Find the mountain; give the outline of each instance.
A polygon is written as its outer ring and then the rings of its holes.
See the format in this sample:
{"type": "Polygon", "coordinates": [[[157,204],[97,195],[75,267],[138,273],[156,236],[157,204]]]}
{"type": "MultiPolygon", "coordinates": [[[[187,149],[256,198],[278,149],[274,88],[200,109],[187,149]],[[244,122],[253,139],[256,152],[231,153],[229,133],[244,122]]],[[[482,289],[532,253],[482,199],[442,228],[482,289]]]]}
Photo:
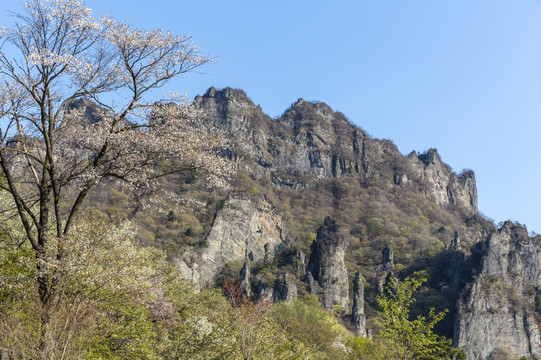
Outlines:
{"type": "Polygon", "coordinates": [[[323,307],[334,311],[356,334],[367,335],[377,332],[375,321],[379,315],[375,301],[390,276],[421,275],[429,279],[417,293],[412,315],[426,315],[430,307],[450,311],[437,328],[438,333],[454,339],[455,345],[464,347],[469,359],[490,359],[505,351],[512,351],[518,356],[541,357],[539,326],[541,310],[541,237],[531,238],[523,226],[509,222],[497,227],[478,212],[475,176],[471,169],[456,174],[440,157],[436,149],[402,155],[391,141],[375,139],[324,103],[298,100],[278,118],[271,118],[241,90],[211,88],[203,95],[195,98],[192,105],[203,113],[203,125],[219,130],[228,140],[228,145],[216,150],[234,163],[238,171],[228,192],[209,192],[196,170],[164,180],[147,198],[160,204],[153,209],[141,205],[146,199],[130,200],[118,189],[94,191],[91,205],[104,216],[131,219],[138,225],[140,242],[166,248],[170,257],[182,270],[185,277],[202,287],[219,285],[224,277],[239,277],[245,293],[271,301],[285,301],[308,294],[317,295],[323,307]]]}
{"type": "Polygon", "coordinates": [[[233,149],[228,149],[230,157],[248,155],[252,160],[250,172],[257,177],[267,177],[275,185],[296,188],[303,188],[318,180],[341,177],[348,174],[357,175],[362,179],[374,179],[383,171],[392,175],[389,180],[395,186],[417,189],[440,205],[454,205],[470,212],[477,212],[477,194],[474,174],[470,170],[458,175],[454,174],[447,165],[442,162],[436,150],[432,149],[418,157],[414,151],[407,157],[402,156],[391,141],[372,139],[363,131],[349,122],[343,114],[334,111],[324,103],[312,103],[299,99],[279,119],[272,119],[250,100],[243,91],[227,88],[221,91],[210,88],[204,96],[195,98],[194,106],[205,110],[208,116],[207,123],[233,135],[234,145],[233,149]]]}

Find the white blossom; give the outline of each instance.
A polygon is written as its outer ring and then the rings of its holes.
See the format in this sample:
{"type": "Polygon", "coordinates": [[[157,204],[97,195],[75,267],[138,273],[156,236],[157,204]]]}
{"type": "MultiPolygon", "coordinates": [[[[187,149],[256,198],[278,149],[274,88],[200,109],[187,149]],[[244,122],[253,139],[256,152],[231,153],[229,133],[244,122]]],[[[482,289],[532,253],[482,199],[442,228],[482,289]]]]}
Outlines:
{"type": "MultiPolygon", "coordinates": [[[[82,0],[26,0],[24,14],[15,15],[16,25],[0,27],[0,165],[5,181],[0,182],[0,188],[11,195],[11,204],[0,201],[0,211],[16,220],[18,231],[6,228],[11,242],[29,251],[33,256],[24,276],[31,277],[36,285],[43,312],[47,312],[55,297],[61,296],[61,289],[77,289],[75,296],[90,298],[100,290],[128,289],[135,302],[146,302],[145,292],[153,289],[151,278],[152,269],[145,264],[145,254],[135,249],[131,225],[126,224],[116,229],[105,229],[98,223],[76,221],[90,190],[105,179],[116,179],[135,190],[151,189],[153,179],[175,172],[196,169],[210,185],[226,187],[234,167],[215,154],[222,145],[221,134],[200,125],[202,115],[177,94],[152,103],[146,100],[148,94],[159,89],[171,79],[212,61],[212,57],[203,54],[187,35],[175,35],[162,30],[144,30],[108,17],[95,18],[82,0]],[[156,166],[163,159],[171,159],[175,166],[170,168],[156,166]]],[[[170,305],[156,294],[156,316],[167,316],[170,305]]],[[[42,341],[46,341],[49,318],[43,316],[40,324],[42,341]]],[[[200,319],[198,334],[205,334],[209,327],[200,319]]],[[[0,278],[0,286],[17,287],[12,280],[5,285],[0,278]]],[[[38,358],[51,358],[44,352],[38,358]]]]}
{"type": "Polygon", "coordinates": [[[137,29],[130,24],[116,21],[110,17],[95,18],[81,0],[27,0],[25,4],[26,14],[16,16],[17,26],[0,28],[0,82],[4,85],[0,95],[0,163],[8,181],[6,189],[11,193],[32,246],[38,251],[47,239],[39,239],[42,227],[52,229],[56,223],[56,236],[60,238],[68,231],[88,191],[105,178],[118,179],[135,189],[147,189],[152,179],[174,171],[197,169],[204,175],[200,177],[213,186],[225,187],[234,167],[216,155],[216,149],[222,147],[221,134],[199,124],[203,114],[188,105],[180,94],[174,93],[156,103],[144,100],[147,93],[160,87],[174,77],[212,61],[212,57],[202,54],[188,35],[175,35],[165,31],[137,29]],[[55,219],[35,216],[30,209],[35,201],[55,219]],[[173,159],[178,166],[165,171],[155,165],[162,159],[173,159]],[[85,113],[90,107],[94,117],[90,120],[85,113]],[[112,94],[121,94],[113,101],[106,101],[112,94]],[[86,102],[79,106],[73,106],[84,97],[86,102]]]}
{"type": "Polygon", "coordinates": [[[214,325],[209,321],[206,316],[195,316],[186,320],[186,324],[191,327],[192,327],[194,332],[194,336],[199,340],[201,340],[207,336],[212,334],[214,325]]]}

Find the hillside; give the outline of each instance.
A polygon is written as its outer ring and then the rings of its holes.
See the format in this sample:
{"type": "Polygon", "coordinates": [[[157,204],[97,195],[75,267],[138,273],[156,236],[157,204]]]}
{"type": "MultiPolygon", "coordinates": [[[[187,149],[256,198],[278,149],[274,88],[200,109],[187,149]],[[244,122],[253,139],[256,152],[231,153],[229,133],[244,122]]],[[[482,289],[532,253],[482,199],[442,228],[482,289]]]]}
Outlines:
{"type": "Polygon", "coordinates": [[[229,144],[217,151],[235,163],[237,170],[229,191],[210,192],[198,178],[198,171],[163,179],[157,188],[134,201],[129,194],[105,186],[93,192],[92,211],[100,216],[116,219],[129,218],[139,227],[139,240],[143,243],[166,248],[170,258],[179,265],[186,278],[203,286],[220,285],[224,276],[240,277],[246,291],[253,296],[274,301],[287,300],[310,293],[318,296],[323,306],[335,312],[350,329],[362,334],[377,332],[376,320],[380,316],[374,301],[390,274],[400,276],[423,275],[429,280],[416,294],[413,315],[426,315],[429,307],[450,311],[437,327],[438,333],[455,339],[455,346],[463,346],[470,359],[487,359],[505,346],[511,346],[518,355],[539,356],[538,300],[541,289],[538,253],[539,239],[532,239],[519,224],[506,223],[498,229],[478,212],[475,176],[471,169],[455,174],[434,149],[402,155],[391,141],[374,139],[325,104],[298,100],[278,118],[268,117],[242,90],[210,88],[203,96],[196,97],[192,106],[204,112],[204,125],[221,130],[229,144]],[[354,280],[362,278],[364,305],[359,305],[359,280],[354,280]]]}

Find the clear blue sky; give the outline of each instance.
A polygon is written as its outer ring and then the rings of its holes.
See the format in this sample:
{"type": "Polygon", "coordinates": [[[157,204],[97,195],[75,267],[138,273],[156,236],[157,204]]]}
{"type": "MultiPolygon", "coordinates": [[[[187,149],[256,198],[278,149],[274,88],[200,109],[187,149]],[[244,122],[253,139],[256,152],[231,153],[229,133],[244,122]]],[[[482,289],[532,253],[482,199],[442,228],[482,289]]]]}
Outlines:
{"type": "MultiPolygon", "coordinates": [[[[200,73],[187,75],[171,84],[168,90],[187,90],[190,97],[201,94],[210,86],[241,88],[271,116],[278,116],[299,97],[325,102],[375,137],[391,139],[403,153],[436,147],[443,158],[456,172],[468,167],[476,172],[480,210],[497,222],[508,218],[527,224],[529,230],[541,231],[541,157],[541,1],[537,0],[421,0],[281,1],[201,1],[161,0],[155,1],[87,0],[86,4],[97,12],[102,11],[146,28],[161,27],[173,32],[191,34],[204,51],[215,56],[219,62],[200,69],[200,73]]],[[[17,0],[0,0],[0,10],[11,10],[21,7],[17,0]]],[[[9,20],[4,12],[1,16],[3,23],[9,20]]]]}

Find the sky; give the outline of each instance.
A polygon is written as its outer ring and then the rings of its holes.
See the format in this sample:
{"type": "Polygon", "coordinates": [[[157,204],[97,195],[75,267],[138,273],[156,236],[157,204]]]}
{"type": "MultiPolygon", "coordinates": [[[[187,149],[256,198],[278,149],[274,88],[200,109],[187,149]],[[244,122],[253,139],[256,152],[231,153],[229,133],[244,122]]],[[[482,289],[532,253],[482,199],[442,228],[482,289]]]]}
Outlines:
{"type": "MultiPolygon", "coordinates": [[[[240,88],[270,116],[278,116],[299,98],[325,102],[335,110],[343,112],[352,122],[376,138],[392,140],[403,154],[437,148],[441,158],[457,172],[467,168],[475,171],[479,200],[479,210],[497,223],[509,219],[527,225],[528,230],[541,233],[541,150],[541,0],[409,0],[339,0],[207,1],[160,0],[156,1],[114,0],[87,0],[86,4],[97,13],[112,14],[116,19],[128,21],[141,28],[162,28],[175,33],[190,34],[204,53],[213,55],[217,62],[180,77],[166,87],[166,91],[186,91],[191,98],[206,91],[211,86],[240,88]]],[[[4,25],[12,22],[8,12],[20,10],[21,2],[14,0],[0,0],[0,20],[4,25]]]]}

